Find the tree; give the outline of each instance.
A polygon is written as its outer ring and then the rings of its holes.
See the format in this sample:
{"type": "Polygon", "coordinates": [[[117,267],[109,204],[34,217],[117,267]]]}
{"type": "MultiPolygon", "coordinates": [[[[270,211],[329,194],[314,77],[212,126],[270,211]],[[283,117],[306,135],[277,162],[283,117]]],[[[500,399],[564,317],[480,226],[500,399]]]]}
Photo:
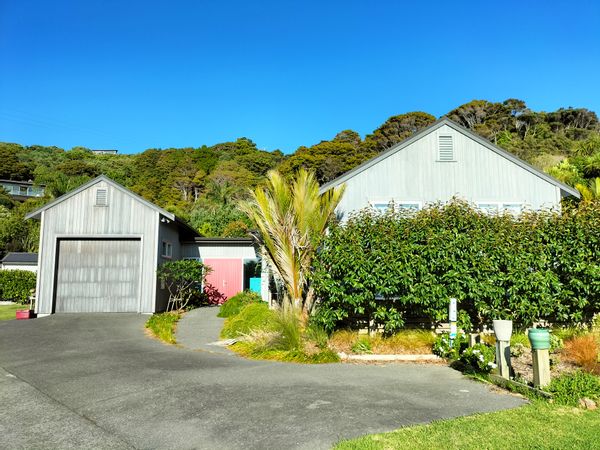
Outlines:
{"type": "Polygon", "coordinates": [[[581,194],[582,201],[586,202],[590,202],[596,200],[600,200],[600,177],[596,177],[596,178],[589,180],[587,184],[580,183],[576,184],[576,189],[578,189],[581,194]]]}
{"type": "Polygon", "coordinates": [[[193,297],[200,295],[201,288],[204,283],[206,276],[210,271],[209,267],[196,260],[178,260],[176,261],[169,261],[161,265],[157,270],[157,275],[160,281],[164,282],[169,292],[169,299],[166,311],[181,310],[185,309],[193,297]]]}
{"type": "Polygon", "coordinates": [[[367,136],[365,140],[375,143],[376,151],[382,151],[404,140],[413,134],[435,122],[436,118],[428,113],[420,112],[411,112],[390,117],[387,121],[374,131],[372,135],[367,136]]]}
{"type": "Polygon", "coordinates": [[[313,173],[301,169],[289,184],[276,170],[268,173],[266,187],[259,187],[254,190],[250,200],[241,203],[240,207],[257,225],[261,235],[261,245],[268,262],[285,286],[283,305],[285,310],[292,311],[307,320],[312,311],[314,302],[314,293],[308,279],[315,251],[344,192],[344,186],[333,188],[319,195],[319,186],[313,173]]]}

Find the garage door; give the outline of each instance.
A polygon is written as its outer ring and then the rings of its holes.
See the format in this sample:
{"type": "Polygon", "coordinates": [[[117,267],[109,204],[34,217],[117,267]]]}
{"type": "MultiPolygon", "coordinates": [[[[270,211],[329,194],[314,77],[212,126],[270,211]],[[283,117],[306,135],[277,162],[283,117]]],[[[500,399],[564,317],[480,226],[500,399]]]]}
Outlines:
{"type": "Polygon", "coordinates": [[[97,240],[59,240],[55,296],[55,312],[138,312],[140,270],[140,239],[115,240],[99,239],[97,240]]]}

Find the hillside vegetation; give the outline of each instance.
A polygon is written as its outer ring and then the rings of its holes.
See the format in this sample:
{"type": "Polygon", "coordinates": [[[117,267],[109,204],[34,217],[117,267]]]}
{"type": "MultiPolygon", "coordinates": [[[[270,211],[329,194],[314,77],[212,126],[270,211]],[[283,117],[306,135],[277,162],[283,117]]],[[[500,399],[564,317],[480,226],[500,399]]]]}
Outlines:
{"type": "MultiPolygon", "coordinates": [[[[160,206],[177,214],[206,236],[245,236],[251,223],[235,206],[238,200],[246,197],[251,189],[263,181],[268,170],[277,169],[287,176],[302,167],[314,171],[320,184],[329,181],[390,147],[435,121],[436,117],[424,112],[411,112],[391,117],[364,139],[354,130],[343,130],[332,138],[308,147],[301,146],[293,154],[284,155],[279,149],[271,152],[260,150],[251,139],[243,137],[231,142],[193,148],[150,149],[138,154],[97,155],[82,146],[66,151],[58,147],[27,146],[11,143],[0,143],[0,179],[29,180],[46,186],[47,198],[31,200],[20,204],[15,203],[6,195],[0,192],[0,256],[8,251],[33,251],[37,248],[38,224],[33,221],[22,221],[24,214],[52,198],[57,197],[100,174],[104,174],[160,206]]],[[[596,113],[583,108],[561,108],[553,112],[537,112],[530,110],[522,100],[510,99],[500,103],[474,100],[447,113],[448,117],[568,184],[587,190],[588,197],[599,194],[594,180],[600,176],[600,127],[596,113]]]]}

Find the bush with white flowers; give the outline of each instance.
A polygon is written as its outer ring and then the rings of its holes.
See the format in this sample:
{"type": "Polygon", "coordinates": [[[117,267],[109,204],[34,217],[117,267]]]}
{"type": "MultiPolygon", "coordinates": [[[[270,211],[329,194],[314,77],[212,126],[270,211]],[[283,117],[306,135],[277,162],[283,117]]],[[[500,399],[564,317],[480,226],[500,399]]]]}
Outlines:
{"type": "Polygon", "coordinates": [[[497,367],[495,363],[495,349],[489,345],[483,344],[475,344],[475,345],[464,350],[460,356],[460,360],[465,364],[471,366],[474,370],[479,372],[488,373],[497,367]]]}

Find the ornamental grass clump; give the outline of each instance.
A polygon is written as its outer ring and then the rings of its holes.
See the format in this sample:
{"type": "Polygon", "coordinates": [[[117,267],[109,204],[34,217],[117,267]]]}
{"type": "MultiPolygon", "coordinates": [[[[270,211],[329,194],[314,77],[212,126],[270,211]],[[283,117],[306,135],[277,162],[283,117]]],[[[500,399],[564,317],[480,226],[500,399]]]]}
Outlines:
{"type": "Polygon", "coordinates": [[[562,354],[566,360],[579,366],[587,372],[600,375],[599,351],[599,347],[595,337],[591,334],[586,335],[573,338],[565,342],[564,349],[562,354]]]}
{"type": "Polygon", "coordinates": [[[216,316],[224,318],[231,317],[237,315],[241,310],[245,306],[251,303],[258,303],[262,301],[260,296],[256,293],[248,291],[243,291],[230,298],[223,303],[220,307],[219,314],[216,316]]]}

